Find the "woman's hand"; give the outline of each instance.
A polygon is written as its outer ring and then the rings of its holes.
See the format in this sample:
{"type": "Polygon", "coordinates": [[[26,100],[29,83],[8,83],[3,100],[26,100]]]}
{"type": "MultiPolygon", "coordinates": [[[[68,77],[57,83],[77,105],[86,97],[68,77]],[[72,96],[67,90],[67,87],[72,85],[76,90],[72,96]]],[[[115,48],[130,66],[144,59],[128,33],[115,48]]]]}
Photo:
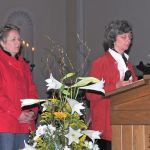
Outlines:
{"type": "Polygon", "coordinates": [[[30,122],[36,118],[34,111],[33,113],[33,111],[25,112],[27,111],[22,111],[21,115],[19,117],[19,119],[18,119],[20,123],[32,123],[30,122]]]}
{"type": "Polygon", "coordinates": [[[116,88],[119,88],[123,86],[126,86],[133,83],[132,80],[127,80],[129,81],[118,81],[116,84],[116,88]]]}

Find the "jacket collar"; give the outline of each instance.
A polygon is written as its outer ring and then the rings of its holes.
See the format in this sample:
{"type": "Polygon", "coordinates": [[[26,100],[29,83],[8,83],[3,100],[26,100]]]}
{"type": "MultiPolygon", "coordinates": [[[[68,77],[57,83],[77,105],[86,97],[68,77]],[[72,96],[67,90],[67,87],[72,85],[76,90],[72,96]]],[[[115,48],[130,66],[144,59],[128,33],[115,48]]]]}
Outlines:
{"type": "MultiPolygon", "coordinates": [[[[6,52],[3,48],[2,50],[3,52],[9,56],[11,56],[11,53],[7,51],[6,52]]],[[[15,57],[18,61],[19,58],[19,56],[18,52],[15,56],[15,57]]]]}

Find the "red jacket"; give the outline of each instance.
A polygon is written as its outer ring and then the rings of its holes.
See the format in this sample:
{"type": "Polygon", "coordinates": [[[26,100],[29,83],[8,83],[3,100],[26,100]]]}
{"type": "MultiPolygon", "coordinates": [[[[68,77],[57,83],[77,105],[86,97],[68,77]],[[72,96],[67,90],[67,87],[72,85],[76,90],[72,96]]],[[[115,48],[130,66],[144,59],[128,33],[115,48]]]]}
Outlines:
{"type": "MultiPolygon", "coordinates": [[[[102,139],[111,140],[112,136],[112,134],[110,122],[110,99],[104,97],[99,94],[91,93],[87,93],[87,96],[90,101],[90,110],[92,122],[91,128],[94,130],[98,130],[102,132],[102,139]]],[[[99,79],[104,79],[105,81],[104,87],[105,91],[106,92],[111,91],[116,89],[116,82],[120,80],[120,75],[117,67],[117,63],[114,58],[113,58],[109,52],[106,52],[105,54],[94,61],[92,65],[91,73],[90,75],[99,79]]],[[[128,64],[128,67],[131,72],[132,72],[133,81],[137,80],[137,78],[131,65],[132,64],[128,64]]]]}
{"type": "MultiPolygon", "coordinates": [[[[31,124],[23,123],[19,123],[18,119],[20,115],[22,110],[21,108],[21,104],[20,99],[31,98],[37,98],[37,94],[35,86],[32,80],[31,72],[30,71],[29,66],[20,55],[18,59],[18,61],[16,58],[12,57],[7,54],[2,50],[0,50],[0,132],[19,133],[29,133],[30,129],[35,130],[35,123],[33,120],[31,124]]],[[[37,107],[32,109],[37,113],[38,110],[37,107]]],[[[26,110],[24,111],[28,111],[30,110],[26,110]]]]}

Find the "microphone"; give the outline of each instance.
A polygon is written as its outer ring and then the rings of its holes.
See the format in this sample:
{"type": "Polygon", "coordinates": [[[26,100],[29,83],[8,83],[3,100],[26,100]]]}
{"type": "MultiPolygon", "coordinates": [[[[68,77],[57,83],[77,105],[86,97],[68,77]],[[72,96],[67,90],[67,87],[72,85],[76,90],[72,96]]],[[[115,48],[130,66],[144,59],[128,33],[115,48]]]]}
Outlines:
{"type": "Polygon", "coordinates": [[[128,69],[125,73],[124,81],[128,81],[131,76],[131,71],[129,70],[128,69]]]}

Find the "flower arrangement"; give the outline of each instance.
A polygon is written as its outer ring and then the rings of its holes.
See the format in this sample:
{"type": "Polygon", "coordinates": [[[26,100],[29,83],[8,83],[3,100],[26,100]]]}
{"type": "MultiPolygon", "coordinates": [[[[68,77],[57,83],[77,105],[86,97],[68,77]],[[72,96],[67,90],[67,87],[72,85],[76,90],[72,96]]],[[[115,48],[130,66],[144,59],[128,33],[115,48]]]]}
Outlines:
{"type": "Polygon", "coordinates": [[[91,90],[97,92],[103,93],[105,92],[103,88],[104,84],[104,80],[99,80],[93,77],[79,77],[80,72],[86,64],[88,56],[91,50],[87,45],[80,40],[78,35],[79,40],[88,50],[87,55],[85,58],[85,62],[81,65],[81,69],[78,70],[80,71],[75,71],[72,64],[68,56],[64,51],[62,47],[55,42],[50,38],[48,38],[50,42],[50,54],[46,56],[48,58],[43,60],[44,66],[49,70],[50,78],[45,80],[47,84],[47,91],[51,92],[47,99],[22,99],[21,101],[22,107],[38,104],[42,107],[41,113],[36,131],[36,132],[31,134],[31,137],[29,143],[25,143],[25,147],[24,150],[92,150],[99,150],[98,145],[95,144],[95,140],[100,138],[101,132],[97,131],[89,130],[89,124],[86,119],[86,107],[83,101],[80,93],[86,90],[91,90]],[[54,51],[60,53],[60,57],[57,62],[58,66],[59,64],[58,71],[63,77],[59,81],[54,78],[52,74],[52,69],[50,69],[54,67],[49,68],[49,66],[54,63],[49,62],[50,58],[54,51]],[[64,64],[67,59],[73,71],[69,71],[71,73],[67,73],[68,71],[68,65],[64,64]],[[58,61],[61,60],[61,62],[58,61]],[[77,73],[72,73],[73,72],[77,73]]]}
{"type": "Polygon", "coordinates": [[[88,125],[82,117],[83,113],[82,111],[85,109],[83,102],[79,102],[77,99],[80,90],[93,90],[99,92],[104,92],[103,86],[104,82],[103,80],[99,80],[93,77],[81,77],[77,78],[75,83],[69,86],[64,84],[64,81],[74,76],[74,73],[68,73],[60,82],[55,79],[51,74],[49,79],[46,80],[48,88],[48,90],[53,90],[52,97],[47,99],[30,99],[26,100],[26,99],[21,100],[22,104],[22,107],[38,103],[41,103],[42,108],[42,112],[40,121],[32,140],[32,147],[27,144],[25,149],[27,150],[27,147],[31,149],[31,148],[39,150],[91,150],[89,149],[99,150],[98,145],[95,144],[95,140],[100,138],[100,132],[98,131],[88,130],[88,125]]]}

